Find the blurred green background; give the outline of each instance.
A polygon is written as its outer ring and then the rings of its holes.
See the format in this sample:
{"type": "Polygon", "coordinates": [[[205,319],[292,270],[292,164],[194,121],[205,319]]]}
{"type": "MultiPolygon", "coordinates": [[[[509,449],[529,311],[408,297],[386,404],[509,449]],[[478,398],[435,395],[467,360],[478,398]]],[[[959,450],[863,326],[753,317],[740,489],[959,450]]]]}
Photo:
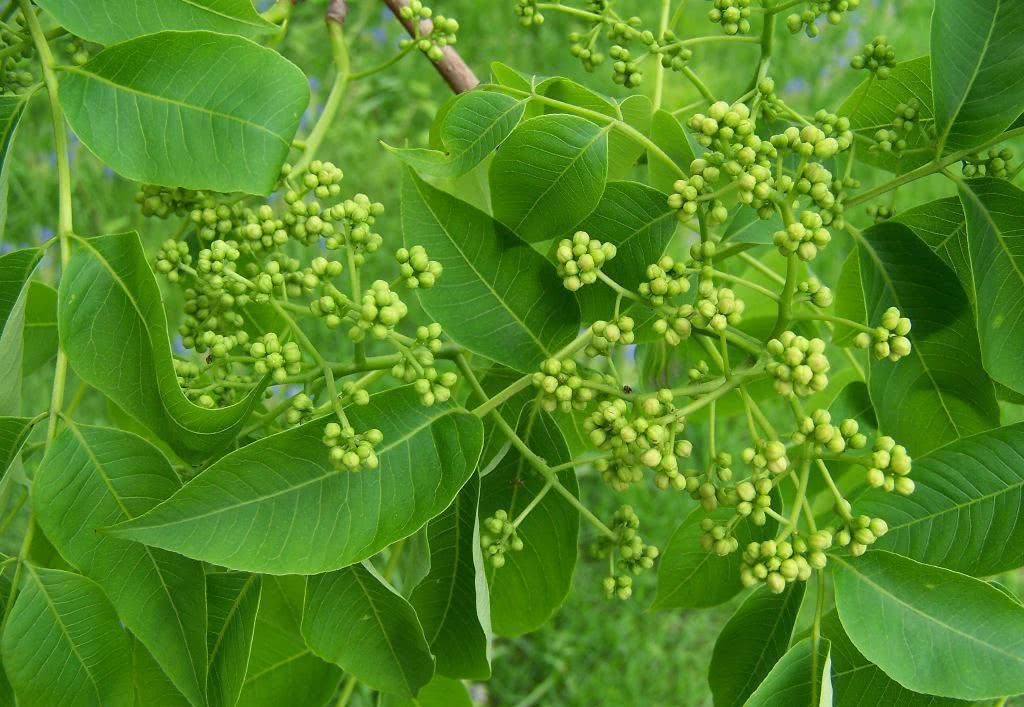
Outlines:
{"type": "MultiPolygon", "coordinates": [[[[738,602],[702,612],[650,612],[655,574],[640,577],[632,601],[607,601],[599,585],[605,568],[584,553],[576,572],[574,592],[548,627],[523,638],[497,641],[494,676],[490,683],[472,686],[479,704],[518,706],[622,705],[683,706],[711,704],[705,676],[716,635],[738,602]]],[[[352,85],[320,155],[344,168],[346,193],[362,191],[389,207],[380,232],[398,242],[398,165],[378,143],[424,145],[433,114],[450,93],[423,57],[413,54],[388,71],[352,85]]],[[[772,73],[785,100],[807,113],[823,107],[834,110],[863,76],[847,69],[849,58],[876,35],[886,34],[904,60],[927,53],[930,0],[862,0],[860,9],[839,27],[825,26],[819,38],[792,37],[781,27],[772,73]]],[[[434,0],[434,11],[460,20],[459,51],[485,81],[490,61],[500,61],[528,73],[569,76],[599,91],[619,96],[625,93],[611,83],[609,66],[589,75],[569,53],[566,35],[576,27],[572,21],[553,11],[540,31],[521,29],[513,12],[514,0],[434,0]]],[[[41,93],[24,119],[15,148],[7,221],[0,250],[50,239],[56,216],[54,154],[41,93]]],[[[174,225],[141,217],[133,200],[135,188],[98,163],[83,147],[74,141],[75,229],[84,235],[138,229],[151,247],[166,237],[174,225]]],[[[302,129],[312,126],[331,79],[329,49],[322,23],[323,1],[306,0],[295,8],[291,30],[278,48],[307,72],[314,97],[302,129]]],[[[637,488],[624,498],[611,494],[597,478],[585,478],[582,483],[585,499],[600,516],[610,516],[622,502],[632,503],[641,517],[643,535],[662,547],[690,508],[680,497],[637,488]]],[[[347,28],[355,71],[375,65],[391,56],[404,33],[380,0],[352,0],[347,28]]],[[[756,45],[731,45],[727,48],[701,48],[691,64],[719,96],[735,96],[748,79],[758,56],[756,45]]],[[[676,33],[686,38],[721,31],[707,20],[708,0],[691,0],[676,33]]],[[[665,105],[672,110],[700,97],[681,76],[669,75],[665,105]]],[[[637,13],[654,25],[659,4],[653,0],[622,0],[620,14],[637,13]]],[[[30,379],[28,397],[39,397],[43,407],[51,373],[45,368],[30,379]]],[[[907,207],[922,201],[939,187],[933,182],[899,195],[907,207]]],[[[105,415],[102,402],[85,399],[76,416],[90,422],[105,415]]],[[[867,222],[863,212],[852,220],[867,222]]]]}

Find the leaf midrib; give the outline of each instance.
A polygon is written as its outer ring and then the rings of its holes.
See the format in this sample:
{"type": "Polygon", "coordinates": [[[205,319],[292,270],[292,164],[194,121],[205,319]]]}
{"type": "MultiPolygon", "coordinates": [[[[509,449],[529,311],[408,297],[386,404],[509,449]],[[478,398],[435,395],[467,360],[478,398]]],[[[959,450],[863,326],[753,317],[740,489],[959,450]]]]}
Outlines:
{"type": "MultiPolygon", "coordinates": [[[[462,259],[481,283],[489,290],[495,299],[533,341],[544,354],[550,356],[550,350],[532,331],[476,267],[457,241],[452,236],[448,228],[443,225],[437,213],[427,199],[420,187],[420,181],[417,177],[413,181],[421,202],[429,212],[434,221],[444,234],[452,245],[458,252],[462,259]]],[[[528,247],[524,243],[521,247],[528,247]]]]}
{"type": "Polygon", "coordinates": [[[66,73],[80,75],[86,80],[105,84],[117,90],[160,103],[165,103],[183,109],[236,123],[244,127],[256,130],[270,136],[281,144],[289,147],[291,142],[265,126],[259,124],[238,116],[214,110],[180,100],[154,94],[116,82],[99,75],[74,66],[63,65],[56,68],[66,73]]]}
{"type": "MultiPolygon", "coordinates": [[[[402,662],[396,651],[390,635],[383,621],[375,603],[359,575],[362,568],[361,565],[352,568],[352,574],[372,611],[375,619],[380,629],[383,638],[392,656],[395,666],[402,677],[406,688],[410,695],[414,695],[416,690],[412,684],[402,662]]],[[[384,591],[389,591],[386,587],[384,591]]]]}
{"type": "MultiPolygon", "coordinates": [[[[204,513],[192,515],[162,523],[150,524],[125,524],[114,526],[110,529],[116,534],[138,530],[149,530],[187,523],[234,510],[289,494],[339,475],[352,473],[346,470],[332,469],[326,473],[320,474],[303,482],[272,493],[259,496],[237,503],[226,505],[204,513]]],[[[387,452],[412,438],[444,417],[457,413],[458,409],[450,408],[435,416],[425,419],[425,422],[389,444],[383,446],[377,453],[380,458],[387,452]]],[[[156,511],[172,499],[168,499],[137,519],[144,520],[148,514],[156,511]]],[[[187,483],[182,489],[188,488],[187,483]]]]}

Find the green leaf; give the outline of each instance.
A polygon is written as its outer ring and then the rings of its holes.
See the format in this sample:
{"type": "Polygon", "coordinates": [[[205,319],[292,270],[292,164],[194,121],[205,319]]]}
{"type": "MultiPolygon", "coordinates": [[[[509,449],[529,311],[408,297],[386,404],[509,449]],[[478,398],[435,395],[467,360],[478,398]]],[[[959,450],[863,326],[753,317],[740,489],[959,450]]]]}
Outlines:
{"type": "Polygon", "coordinates": [[[278,54],[241,37],[204,32],[169,32],[139,37],[107,48],[81,67],[61,66],[60,98],[69,122],[82,141],[103,161],[129,180],[165,185],[228,192],[267,194],[274,188],[309,97],[308,85],[303,72],[278,54]]]}
{"type": "Polygon", "coordinates": [[[30,94],[23,96],[0,96],[0,241],[4,240],[3,235],[6,229],[8,188],[9,184],[9,174],[7,157],[10,151],[19,122],[30,94]]]}
{"type": "MultiPolygon", "coordinates": [[[[695,157],[695,151],[687,133],[677,118],[669,112],[660,109],[653,114],[651,130],[651,138],[654,143],[661,147],[672,160],[676,164],[687,170],[695,157]]],[[[665,193],[670,193],[676,180],[680,178],[679,172],[671,169],[661,160],[648,155],[648,181],[652,186],[665,193]]]]}
{"type": "Polygon", "coordinates": [[[950,707],[965,706],[969,703],[958,700],[925,695],[906,689],[865,658],[856,648],[846,634],[836,612],[832,611],[822,619],[821,630],[822,636],[829,641],[831,650],[833,694],[835,707],[857,707],[867,704],[891,707],[950,707]]]}
{"type": "Polygon", "coordinates": [[[20,452],[32,429],[34,421],[30,418],[14,417],[0,417],[0,479],[2,479],[20,452]]]}
{"type": "MultiPolygon", "coordinates": [[[[515,636],[535,630],[546,623],[562,604],[569,591],[578,554],[579,513],[573,505],[554,490],[550,489],[517,529],[524,546],[523,550],[506,554],[506,564],[499,570],[488,564],[487,575],[490,586],[492,623],[496,635],[515,636]]],[[[496,510],[504,508],[513,519],[545,488],[545,481],[514,448],[481,483],[480,518],[492,516],[496,510]]],[[[568,449],[557,426],[550,416],[534,407],[524,414],[519,426],[519,436],[551,466],[569,461],[568,449]]],[[[568,469],[558,473],[559,480],[574,496],[579,494],[574,470],[568,469]]]]}
{"type": "MultiPolygon", "coordinates": [[[[932,108],[931,61],[927,56],[897,63],[892,69],[888,79],[880,80],[870,77],[861,83],[841,105],[837,113],[850,119],[851,127],[855,132],[873,141],[876,133],[881,129],[891,129],[897,106],[917,100],[920,124],[930,128],[934,119],[932,108]]],[[[931,141],[924,137],[921,130],[917,129],[906,137],[908,147],[901,156],[889,153],[870,150],[868,141],[858,143],[855,155],[858,161],[899,174],[909,171],[930,161],[934,151],[928,148],[931,141]]]]}
{"type": "MultiPolygon", "coordinates": [[[[847,257],[840,272],[835,291],[835,303],[837,315],[855,322],[868,323],[868,315],[864,289],[862,283],[859,248],[855,248],[847,257]]],[[[836,324],[833,333],[833,342],[836,346],[849,347],[860,330],[844,324],[836,324]]]]}
{"type": "MultiPolygon", "coordinates": [[[[626,179],[633,175],[636,163],[644,153],[644,146],[632,135],[618,127],[614,127],[609,135],[609,158],[608,179],[626,179]]],[[[653,105],[650,99],[641,93],[628,96],[617,104],[617,114],[623,122],[645,136],[650,136],[653,122],[653,105]]]]}
{"type": "Polygon", "coordinates": [[[753,693],[745,704],[749,707],[791,707],[795,705],[832,705],[832,700],[828,699],[831,688],[830,644],[826,639],[819,640],[816,652],[812,640],[808,637],[790,648],[753,693]]]}
{"type": "Polygon", "coordinates": [[[306,578],[296,576],[278,577],[264,576],[249,667],[238,704],[247,707],[278,707],[282,705],[323,706],[335,694],[343,673],[338,667],[320,659],[306,645],[300,631],[306,587],[306,578]]]}
{"type": "Polygon", "coordinates": [[[431,681],[421,689],[416,697],[409,698],[401,697],[391,694],[382,694],[378,707],[473,707],[473,702],[464,684],[460,681],[436,675],[431,681]]]}
{"type": "Polygon", "coordinates": [[[998,382],[1018,392],[1024,392],[1024,364],[1020,355],[1024,348],[1024,326],[1019,317],[1024,305],[1024,252],[1019,248],[1024,233],[1024,214],[1021,209],[1024,191],[1004,180],[987,178],[963,182],[959,191],[966,219],[973,302],[979,331],[982,356],[986,371],[998,382]]]}
{"type": "Polygon", "coordinates": [[[355,473],[333,467],[322,440],[325,417],[265,438],[222,457],[166,501],[139,518],[110,529],[111,534],[166,549],[229,568],[271,574],[313,574],[348,566],[415,532],[450,504],[476,466],[482,443],[482,425],[477,418],[449,404],[424,408],[411,386],[372,395],[368,405],[348,407],[346,415],[356,430],[380,429],[385,439],[378,449],[379,469],[355,473]]]}
{"type": "Polygon", "coordinates": [[[974,297],[970,259],[967,240],[967,229],[963,207],[958,197],[949,197],[930,202],[897,215],[894,220],[907,226],[956,273],[965,292],[969,298],[974,297]]]}
{"type": "Polygon", "coordinates": [[[490,177],[494,216],[527,242],[533,243],[563,236],[597,206],[605,187],[608,171],[608,126],[602,127],[577,116],[557,114],[533,118],[519,125],[507,139],[491,164],[490,177]]]}
{"type": "Polygon", "coordinates": [[[20,590],[4,626],[2,643],[5,671],[22,707],[118,707],[131,705],[131,674],[125,668],[131,663],[129,639],[99,587],[91,581],[74,573],[41,568],[24,563],[20,590]]]}
{"type": "Polygon", "coordinates": [[[881,427],[918,457],[950,441],[997,426],[999,415],[993,384],[982,368],[976,324],[967,298],[957,283],[955,274],[905,225],[887,222],[866,229],[860,242],[860,266],[869,322],[877,324],[886,308],[895,306],[912,321],[912,354],[895,363],[885,360],[871,363],[869,387],[881,427]]]}
{"type": "Polygon", "coordinates": [[[415,696],[433,677],[434,661],[414,608],[387,584],[368,564],[357,564],[337,571],[310,577],[302,623],[302,632],[307,644],[319,656],[342,667],[345,671],[373,689],[408,697],[415,696]]]}
{"type": "MultiPolygon", "coordinates": [[[[722,557],[703,549],[700,539],[702,533],[699,522],[708,515],[700,508],[695,508],[673,534],[658,563],[657,593],[652,609],[687,608],[706,608],[724,603],[740,592],[742,587],[739,577],[740,564],[741,560],[737,553],[722,557]]],[[[741,547],[754,540],[766,539],[774,530],[774,522],[770,522],[760,528],[745,520],[736,525],[736,535],[741,547]]]]}
{"type": "Polygon", "coordinates": [[[880,491],[869,491],[858,503],[859,512],[884,518],[889,525],[890,531],[878,541],[877,546],[919,561],[976,576],[989,576],[1024,566],[1024,527],[1019,523],[1021,505],[1024,501],[1024,422],[958,440],[913,461],[913,471],[916,487],[911,497],[898,498],[880,491]]]}
{"type": "Polygon", "coordinates": [[[21,374],[23,355],[23,330],[25,315],[27,284],[43,253],[39,247],[12,251],[0,257],[0,415],[16,415],[20,413],[21,389],[21,374]]]}
{"type": "Polygon", "coordinates": [[[1021,115],[1024,98],[1024,6],[1012,0],[936,0],[931,26],[932,68],[935,114],[940,151],[971,148],[999,135],[1021,115]]]}
{"type": "Polygon", "coordinates": [[[55,357],[58,347],[58,337],[56,316],[57,306],[57,293],[55,289],[44,283],[32,279],[29,283],[25,308],[25,319],[23,327],[23,349],[22,374],[28,375],[48,363],[55,357]]]}
{"type": "MultiPolygon", "coordinates": [[[[576,228],[585,231],[601,241],[614,243],[617,247],[617,255],[602,268],[611,279],[630,290],[635,290],[645,279],[647,265],[657,262],[668,246],[679,224],[676,212],[668,206],[666,196],[659,191],[637,182],[610,182],[596,208],[576,228]]],[[[577,294],[584,321],[591,321],[610,318],[614,311],[616,293],[601,281],[580,290],[577,294]]]]}
{"type": "Polygon", "coordinates": [[[215,32],[255,37],[274,31],[279,28],[261,17],[250,0],[150,0],[142,6],[135,0],[39,0],[38,5],[47,11],[69,32],[91,42],[110,44],[166,30],[210,30],[215,32]]]}
{"type": "Polygon", "coordinates": [[[773,234],[782,228],[781,217],[777,214],[766,220],[760,218],[756,211],[752,209],[740,207],[736,210],[725,231],[722,239],[735,243],[745,243],[757,245],[769,245],[773,243],[773,234]]]}
{"type": "Polygon", "coordinates": [[[131,638],[131,674],[133,699],[131,704],[135,707],[190,707],[191,703],[178,690],[138,639],[131,638]]]}
{"type": "Polygon", "coordinates": [[[249,664],[262,581],[259,575],[230,572],[208,574],[207,580],[208,632],[207,636],[208,660],[208,699],[210,707],[230,707],[236,704],[244,682],[249,664]]]}
{"type": "Polygon", "coordinates": [[[523,117],[525,102],[494,91],[477,90],[459,95],[440,118],[441,122],[438,135],[444,150],[387,148],[403,162],[420,173],[441,177],[455,177],[466,173],[479,164],[506,139],[523,117]]]}
{"type": "Polygon", "coordinates": [[[490,607],[480,542],[477,512],[479,503],[480,481],[477,474],[473,474],[446,511],[431,521],[427,527],[430,556],[430,570],[414,589],[408,600],[418,616],[428,643],[436,659],[436,669],[439,674],[454,678],[487,679],[490,675],[490,607]]]}
{"type": "Polygon", "coordinates": [[[1024,607],[987,583],[952,571],[919,563],[878,549],[857,558],[837,556],[831,557],[838,614],[847,633],[859,652],[909,690],[946,697],[975,700],[1024,693],[1024,607]]]}
{"type": "Polygon", "coordinates": [[[128,233],[75,240],[71,260],[60,284],[58,295],[58,324],[62,344],[76,373],[188,459],[202,459],[232,443],[251,408],[261,400],[259,387],[244,400],[229,407],[213,410],[197,407],[182,393],[174,370],[161,293],[136,233],[128,233]]]}
{"type": "Polygon", "coordinates": [[[564,288],[552,265],[505,227],[482,212],[429,185],[407,170],[403,186],[402,221],[406,246],[422,244],[431,257],[444,265],[441,287],[417,290],[419,299],[428,315],[443,326],[446,333],[463,346],[490,359],[523,372],[532,372],[546,358],[576,337],[579,327],[579,309],[572,294],[564,288]]]}
{"type": "Polygon", "coordinates": [[[126,627],[140,640],[182,693],[196,706],[205,703],[207,651],[206,642],[206,584],[201,564],[168,552],[109,537],[97,530],[142,515],[178,490],[181,485],[166,459],[144,439],[120,430],[69,424],[50,445],[36,472],[31,495],[37,522],[64,559],[101,586],[126,627]]]}
{"type": "Polygon", "coordinates": [[[783,593],[775,594],[762,585],[746,599],[722,630],[715,644],[708,676],[716,707],[731,705],[742,706],[775,665],[787,651],[804,594],[806,582],[789,583],[783,593]]]}

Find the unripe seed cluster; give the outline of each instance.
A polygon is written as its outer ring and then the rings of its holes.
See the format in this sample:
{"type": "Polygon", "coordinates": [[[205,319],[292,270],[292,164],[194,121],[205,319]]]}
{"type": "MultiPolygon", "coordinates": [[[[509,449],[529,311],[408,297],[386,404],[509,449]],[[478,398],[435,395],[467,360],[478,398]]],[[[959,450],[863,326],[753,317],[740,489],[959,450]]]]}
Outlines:
{"type": "Polygon", "coordinates": [[[854,338],[854,343],[857,347],[870,350],[875,359],[888,359],[895,362],[910,354],[912,346],[908,335],[911,329],[911,322],[908,317],[903,317],[899,309],[895,307],[890,307],[883,313],[880,325],[869,332],[861,332],[854,338]]]}
{"type": "Polygon", "coordinates": [[[612,243],[604,243],[592,237],[584,231],[577,231],[571,239],[563,239],[558,243],[555,254],[558,274],[563,280],[564,286],[571,291],[577,291],[583,286],[595,283],[598,278],[598,273],[607,261],[615,257],[618,248],[612,243]]]}

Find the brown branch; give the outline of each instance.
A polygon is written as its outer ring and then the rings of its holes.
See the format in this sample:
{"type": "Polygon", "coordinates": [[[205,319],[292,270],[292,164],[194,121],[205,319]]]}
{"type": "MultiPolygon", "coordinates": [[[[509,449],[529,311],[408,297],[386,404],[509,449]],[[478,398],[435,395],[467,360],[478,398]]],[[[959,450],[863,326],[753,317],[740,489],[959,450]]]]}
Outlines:
{"type": "MultiPolygon", "coordinates": [[[[473,71],[452,46],[445,46],[443,50],[442,60],[433,63],[435,68],[452,90],[456,93],[462,93],[477,87],[481,83],[473,71]]],[[[408,4],[408,0],[382,0],[403,25],[410,36],[415,37],[417,33],[417,27],[415,22],[401,17],[401,9],[408,4]]],[[[432,29],[432,22],[427,18],[419,23],[419,35],[429,34],[432,29]]]]}
{"type": "Polygon", "coordinates": [[[349,11],[347,0],[331,0],[328,5],[325,15],[325,20],[335,22],[339,24],[344,25],[346,19],[349,11]]]}

